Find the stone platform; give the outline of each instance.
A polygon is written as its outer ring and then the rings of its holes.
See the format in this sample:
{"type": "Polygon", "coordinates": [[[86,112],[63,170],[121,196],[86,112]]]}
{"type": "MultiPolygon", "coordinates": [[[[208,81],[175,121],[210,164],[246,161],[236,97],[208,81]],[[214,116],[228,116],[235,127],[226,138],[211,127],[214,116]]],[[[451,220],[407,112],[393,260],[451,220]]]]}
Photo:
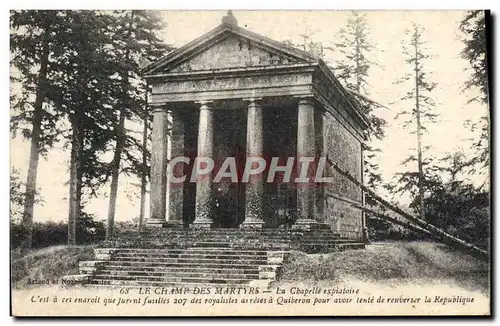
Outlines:
{"type": "Polygon", "coordinates": [[[180,285],[193,286],[198,285],[227,286],[269,286],[279,274],[284,258],[289,250],[299,250],[309,253],[330,252],[339,250],[364,248],[364,244],[341,237],[327,228],[319,228],[309,231],[273,229],[253,230],[227,229],[195,230],[173,229],[149,229],[143,232],[131,231],[118,233],[113,239],[103,242],[103,248],[95,248],[95,261],[80,261],[80,275],[67,277],[69,279],[79,280],[91,285],[124,286],[157,286],[180,285]]]}

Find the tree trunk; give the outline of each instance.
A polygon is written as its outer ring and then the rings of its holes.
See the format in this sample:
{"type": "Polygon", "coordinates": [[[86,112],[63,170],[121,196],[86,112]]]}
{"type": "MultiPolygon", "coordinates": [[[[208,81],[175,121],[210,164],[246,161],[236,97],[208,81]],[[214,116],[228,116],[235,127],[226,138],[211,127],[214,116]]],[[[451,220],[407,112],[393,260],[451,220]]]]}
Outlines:
{"type": "Polygon", "coordinates": [[[32,135],[30,149],[30,157],[26,185],[23,218],[22,223],[25,234],[22,246],[23,249],[30,249],[32,244],[33,222],[33,218],[36,190],[36,183],[39,158],[39,153],[41,149],[41,126],[43,115],[43,101],[44,103],[47,84],[48,59],[49,55],[49,46],[48,35],[49,31],[46,31],[44,38],[40,63],[40,69],[38,79],[37,91],[34,106],[34,111],[32,119],[32,135]]]}
{"type": "Polygon", "coordinates": [[[146,81],[146,88],[144,101],[145,105],[144,107],[143,128],[143,136],[142,147],[143,145],[142,154],[142,163],[141,186],[140,210],[139,221],[139,230],[142,230],[144,227],[144,220],[146,201],[147,174],[146,172],[147,166],[147,157],[146,153],[147,143],[148,119],[148,84],[146,81]]]}
{"type": "Polygon", "coordinates": [[[121,159],[121,155],[124,147],[125,135],[124,125],[125,121],[125,109],[123,106],[120,110],[118,130],[116,145],[114,156],[112,163],[112,178],[110,190],[110,195],[108,215],[107,221],[106,236],[107,241],[112,237],[114,230],[114,222],[116,207],[117,194],[118,190],[119,172],[121,159]]]}
{"type": "Polygon", "coordinates": [[[425,181],[424,180],[423,164],[422,153],[421,130],[420,104],[419,89],[419,78],[418,55],[418,43],[419,39],[417,30],[415,30],[415,45],[414,43],[415,51],[415,99],[416,103],[415,103],[417,131],[417,145],[418,155],[417,159],[418,163],[418,173],[419,207],[420,218],[425,221],[425,215],[424,196],[425,192],[424,185],[425,181]]]}
{"type": "MultiPolygon", "coordinates": [[[[112,179],[110,189],[110,196],[106,232],[106,239],[109,240],[112,236],[114,232],[114,221],[116,209],[116,204],[118,188],[119,172],[122,152],[124,147],[126,134],[125,129],[125,116],[126,106],[128,105],[128,101],[124,100],[121,104],[119,115],[118,133],[117,134],[116,146],[114,156],[112,163],[112,179]]],[[[124,99],[128,96],[129,79],[128,70],[124,76],[124,86],[125,92],[122,94],[124,99]]],[[[132,24],[134,17],[134,12],[132,10],[126,38],[128,40],[132,33],[132,24]]],[[[130,61],[130,51],[127,47],[125,54],[125,59],[128,64],[130,61]]]]}
{"type": "Polygon", "coordinates": [[[72,136],[71,146],[70,169],[70,178],[69,182],[70,186],[69,193],[69,205],[68,228],[68,245],[76,245],[76,224],[81,212],[81,195],[82,191],[81,168],[81,161],[83,145],[83,138],[82,136],[80,116],[79,112],[75,112],[71,122],[73,131],[72,136]]]}

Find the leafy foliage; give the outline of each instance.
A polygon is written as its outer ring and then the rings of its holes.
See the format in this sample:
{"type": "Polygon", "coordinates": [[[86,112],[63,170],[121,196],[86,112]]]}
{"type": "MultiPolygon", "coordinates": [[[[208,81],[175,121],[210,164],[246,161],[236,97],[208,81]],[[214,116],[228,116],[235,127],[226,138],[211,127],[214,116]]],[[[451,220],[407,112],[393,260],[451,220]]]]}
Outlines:
{"type": "Polygon", "coordinates": [[[429,222],[443,229],[447,232],[460,238],[468,242],[473,243],[483,248],[487,248],[489,244],[490,213],[489,204],[489,194],[479,190],[471,184],[462,184],[458,182],[450,182],[448,183],[442,183],[436,186],[425,201],[426,215],[428,217],[429,222]]]}
{"type": "Polygon", "coordinates": [[[336,49],[343,55],[343,58],[337,62],[334,68],[338,79],[342,81],[345,86],[360,93],[368,94],[368,73],[370,66],[377,64],[368,58],[369,54],[375,49],[369,38],[369,30],[366,19],[366,14],[354,10],[347,21],[346,27],[341,29],[338,34],[339,40],[335,44],[336,49]]]}
{"type": "Polygon", "coordinates": [[[464,47],[462,51],[462,57],[468,61],[472,69],[471,79],[465,84],[465,89],[469,89],[476,86],[481,92],[481,96],[472,98],[471,101],[481,101],[487,104],[488,100],[488,80],[487,65],[486,42],[486,36],[485,15],[484,11],[475,10],[468,12],[465,18],[461,21],[460,28],[461,31],[464,35],[463,39],[464,47]]]}
{"type": "MultiPolygon", "coordinates": [[[[395,116],[401,120],[404,128],[411,128],[415,126],[417,114],[421,121],[421,133],[428,131],[426,125],[437,121],[438,116],[435,112],[436,104],[430,94],[438,84],[430,81],[430,74],[425,68],[425,64],[432,56],[426,53],[425,41],[423,41],[423,34],[425,30],[421,25],[413,24],[412,29],[405,30],[408,38],[407,43],[402,43],[402,48],[406,63],[410,70],[396,83],[399,84],[407,84],[409,89],[400,101],[405,102],[409,102],[411,109],[403,110],[395,116]]],[[[417,134],[417,129],[411,129],[411,134],[417,134]]]]}
{"type": "MultiPolygon", "coordinates": [[[[468,166],[468,161],[463,153],[456,152],[447,155],[437,161],[426,161],[425,178],[426,195],[424,202],[426,221],[454,236],[483,248],[487,248],[489,243],[490,214],[489,193],[481,188],[463,180],[464,171],[468,166]]],[[[408,191],[411,195],[412,200],[409,207],[416,211],[419,210],[420,201],[418,195],[418,172],[407,172],[399,175],[398,183],[399,187],[391,186],[388,190],[397,192],[408,191]]]]}
{"type": "MultiPolygon", "coordinates": [[[[383,139],[386,121],[375,114],[375,110],[382,105],[368,98],[369,92],[369,85],[368,81],[370,68],[378,64],[369,58],[376,49],[370,39],[369,27],[366,18],[366,14],[357,11],[353,11],[347,21],[346,26],[339,31],[335,49],[339,52],[341,59],[331,65],[332,70],[335,72],[336,76],[360,105],[363,112],[368,118],[371,128],[368,133],[369,138],[383,139]]],[[[382,177],[380,173],[376,158],[380,150],[368,142],[364,146],[364,166],[366,178],[366,183],[369,187],[374,188],[382,181],[382,177]]],[[[370,197],[366,202],[371,203],[370,197]]]]}
{"type": "Polygon", "coordinates": [[[436,122],[438,116],[434,110],[436,103],[430,95],[437,85],[436,83],[429,81],[429,74],[424,67],[427,61],[431,56],[426,53],[425,42],[423,39],[424,28],[420,25],[413,23],[412,29],[406,30],[407,40],[402,42],[402,48],[406,64],[409,70],[397,83],[408,85],[408,90],[404,96],[399,100],[404,103],[409,103],[408,109],[404,109],[395,116],[401,121],[403,128],[410,129],[410,134],[416,134],[417,145],[416,148],[416,156],[412,154],[401,163],[406,166],[412,163],[416,163],[417,171],[411,170],[395,175],[398,179],[393,185],[389,185],[388,188],[398,193],[410,192],[412,199],[418,198],[418,205],[413,207],[419,214],[421,218],[425,218],[424,213],[424,201],[426,192],[431,190],[434,181],[432,178],[432,159],[424,157],[425,152],[430,147],[423,145],[422,136],[427,130],[428,124],[436,122]]]}
{"type": "MultiPolygon", "coordinates": [[[[140,68],[146,62],[154,60],[170,48],[163,46],[158,34],[162,27],[161,20],[157,14],[147,11],[85,11],[81,10],[33,11],[11,11],[11,65],[15,70],[12,81],[20,85],[22,92],[11,96],[13,110],[11,124],[14,135],[20,133],[29,138],[39,147],[39,152],[46,153],[55,142],[63,140],[66,147],[71,147],[70,176],[70,226],[74,218],[79,218],[79,210],[83,200],[99,195],[99,190],[107,183],[113,172],[138,175],[149,174],[148,166],[143,163],[143,157],[147,159],[151,156],[140,140],[127,130],[126,123],[146,123],[147,129],[151,127],[150,117],[145,108],[145,85],[139,75],[140,68]],[[110,163],[105,154],[115,148],[116,154],[110,163]]],[[[30,167],[35,178],[37,165],[30,162],[30,167]]],[[[37,163],[38,153],[32,150],[32,155],[37,163]]]]}
{"type": "MultiPolygon", "coordinates": [[[[10,175],[10,205],[9,209],[10,217],[10,221],[14,223],[18,223],[21,221],[23,213],[22,211],[25,200],[25,197],[23,192],[24,184],[21,180],[19,171],[15,168],[12,168],[10,175]]],[[[42,205],[43,201],[38,190],[35,195],[35,202],[42,205]]]]}
{"type": "MultiPolygon", "coordinates": [[[[483,11],[476,10],[474,11],[469,11],[465,17],[461,22],[460,29],[463,34],[464,49],[462,51],[462,57],[468,61],[472,69],[471,77],[465,84],[465,89],[467,90],[475,88],[479,89],[481,95],[470,98],[469,103],[474,101],[487,104],[489,97],[487,59],[487,53],[486,16],[483,11]]],[[[483,173],[488,170],[490,163],[490,141],[489,118],[485,116],[479,121],[474,123],[468,122],[470,129],[474,132],[480,128],[480,134],[473,144],[473,148],[476,155],[472,157],[468,163],[470,169],[470,173],[483,173]]]]}
{"type": "MultiPolygon", "coordinates": [[[[468,122],[471,131],[478,134],[477,138],[473,140],[472,149],[475,154],[471,156],[466,165],[469,174],[486,174],[489,180],[490,156],[490,125],[488,117],[483,116],[478,122],[474,123],[468,122]],[[477,132],[479,128],[479,134],[477,132]]],[[[482,186],[487,185],[488,180],[485,180],[482,186]]]]}
{"type": "MultiPolygon", "coordinates": [[[[33,224],[33,229],[32,248],[41,248],[56,245],[65,245],[68,241],[68,227],[67,223],[61,222],[37,222],[33,224]]],[[[88,213],[82,212],[78,221],[76,228],[77,240],[77,244],[89,244],[96,243],[104,239],[105,231],[104,223],[100,221],[96,221],[94,216],[88,213]]],[[[12,249],[18,248],[21,245],[23,237],[23,233],[26,232],[22,224],[16,223],[11,223],[11,235],[10,240],[12,249]]]]}
{"type": "Polygon", "coordinates": [[[20,85],[21,93],[11,93],[11,130],[15,137],[19,133],[26,138],[31,138],[33,134],[33,123],[37,124],[41,131],[38,141],[39,149],[41,154],[47,154],[48,149],[56,142],[61,139],[61,127],[60,123],[61,113],[53,109],[51,86],[58,81],[59,75],[50,73],[56,64],[56,56],[64,39],[60,39],[60,33],[65,27],[61,23],[60,13],[56,11],[22,10],[18,11],[11,11],[10,20],[11,33],[10,38],[11,59],[10,64],[13,69],[11,76],[12,85],[20,85]],[[40,102],[41,116],[35,117],[35,104],[37,97],[40,102]],[[41,67],[46,63],[45,74],[41,75],[41,67]]]}

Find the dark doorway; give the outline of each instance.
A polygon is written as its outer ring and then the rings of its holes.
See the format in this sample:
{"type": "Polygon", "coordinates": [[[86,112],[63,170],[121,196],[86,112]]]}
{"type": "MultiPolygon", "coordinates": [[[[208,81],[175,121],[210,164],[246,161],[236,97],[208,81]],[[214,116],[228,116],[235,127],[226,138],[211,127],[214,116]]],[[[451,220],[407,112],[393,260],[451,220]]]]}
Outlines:
{"type": "MultiPolygon", "coordinates": [[[[279,157],[279,166],[285,165],[288,158],[296,156],[297,132],[297,111],[296,106],[276,106],[272,107],[266,107],[264,111],[264,150],[267,156],[268,165],[271,161],[272,157],[279,157]]],[[[265,184],[265,215],[264,219],[268,228],[276,228],[292,224],[296,218],[296,188],[293,182],[283,182],[283,173],[277,173],[276,178],[271,182],[265,184]]],[[[291,181],[295,178],[295,172],[292,172],[291,181]]]]}
{"type": "MultiPolygon", "coordinates": [[[[246,155],[246,110],[230,109],[215,111],[214,120],[215,125],[214,144],[214,159],[215,163],[214,178],[227,157],[235,157],[238,174],[238,181],[241,179],[241,173],[244,167],[246,155]]],[[[238,182],[232,182],[230,178],[222,178],[218,183],[213,183],[214,211],[214,219],[215,227],[222,228],[237,228],[244,221],[245,207],[245,192],[244,185],[238,182]]]]}

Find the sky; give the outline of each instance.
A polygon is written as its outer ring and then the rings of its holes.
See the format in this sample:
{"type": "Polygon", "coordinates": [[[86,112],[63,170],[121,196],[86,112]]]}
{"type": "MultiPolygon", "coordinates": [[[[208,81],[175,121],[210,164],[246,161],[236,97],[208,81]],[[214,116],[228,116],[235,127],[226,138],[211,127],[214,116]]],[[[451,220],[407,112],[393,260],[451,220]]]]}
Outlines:
{"type": "MultiPolygon", "coordinates": [[[[475,103],[467,104],[468,99],[476,95],[475,91],[463,92],[463,85],[469,76],[468,63],[459,56],[463,46],[458,26],[465,13],[461,11],[369,11],[367,15],[370,37],[377,49],[371,56],[379,65],[370,69],[369,86],[370,97],[387,107],[378,109],[377,114],[388,122],[385,139],[375,144],[382,152],[377,159],[385,182],[390,181],[394,173],[404,171],[401,162],[416,145],[416,139],[400,126],[394,118],[404,105],[396,101],[409,89],[393,83],[403,76],[406,67],[401,52],[401,42],[405,37],[405,30],[415,21],[425,27],[424,37],[428,51],[433,57],[425,67],[431,72],[430,80],[439,84],[432,95],[437,104],[436,109],[440,116],[437,123],[429,127],[429,133],[424,136],[423,143],[433,147],[426,155],[438,157],[456,149],[462,149],[469,156],[470,138],[475,136],[463,124],[468,119],[476,120],[487,113],[487,106],[475,103]]],[[[301,43],[302,39],[299,35],[308,30],[314,40],[323,42],[325,46],[332,46],[335,42],[339,29],[345,25],[349,12],[343,11],[233,11],[240,26],[278,41],[291,40],[295,43],[301,43]]],[[[66,183],[69,178],[68,166],[69,152],[63,148],[63,144],[57,144],[39,164],[38,181],[44,203],[35,207],[35,221],[59,221],[67,219],[68,203],[68,188],[66,183]]],[[[161,15],[167,24],[163,36],[166,43],[179,47],[217,26],[225,11],[166,11],[161,15]]],[[[139,181],[121,176],[117,204],[116,221],[130,220],[139,214],[139,181]]],[[[22,179],[25,179],[29,155],[29,143],[21,138],[11,139],[11,165],[20,171],[22,179]]],[[[95,214],[99,220],[107,217],[108,197],[104,196],[86,204],[86,211],[95,214]]],[[[327,60],[334,62],[339,55],[335,50],[325,53],[327,60]]]]}

